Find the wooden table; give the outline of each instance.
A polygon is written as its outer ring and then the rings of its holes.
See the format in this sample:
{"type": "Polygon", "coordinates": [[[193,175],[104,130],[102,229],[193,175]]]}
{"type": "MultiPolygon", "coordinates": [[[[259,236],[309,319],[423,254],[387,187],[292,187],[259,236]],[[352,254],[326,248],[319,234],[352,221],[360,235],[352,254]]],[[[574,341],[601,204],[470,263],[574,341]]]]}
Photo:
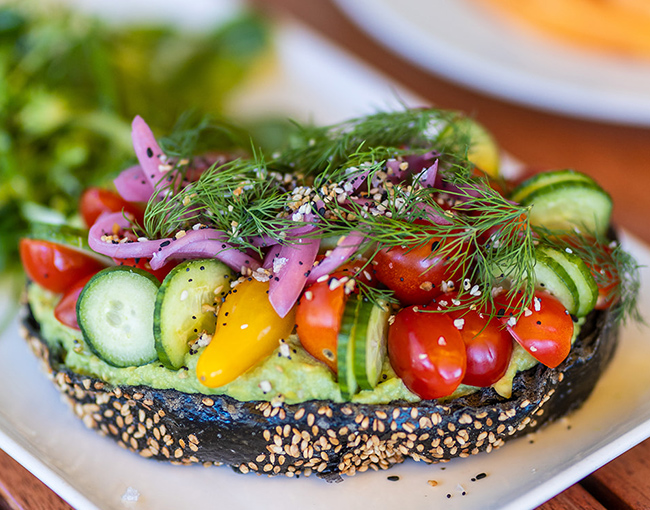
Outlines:
{"type": "MultiPolygon", "coordinates": [[[[274,16],[292,16],[437,106],[471,112],[496,135],[502,147],[521,160],[540,167],[556,168],[571,167],[592,175],[612,194],[615,203],[614,220],[645,241],[650,243],[650,201],[647,195],[650,189],[650,129],[639,128],[580,120],[518,106],[485,96],[444,80],[399,58],[363,33],[328,0],[254,0],[258,7],[274,16]]],[[[637,510],[650,508],[650,439],[623,455],[541,506],[542,510],[598,509],[637,510]]],[[[4,453],[0,451],[0,509],[37,509],[60,510],[71,507],[4,453]]]]}

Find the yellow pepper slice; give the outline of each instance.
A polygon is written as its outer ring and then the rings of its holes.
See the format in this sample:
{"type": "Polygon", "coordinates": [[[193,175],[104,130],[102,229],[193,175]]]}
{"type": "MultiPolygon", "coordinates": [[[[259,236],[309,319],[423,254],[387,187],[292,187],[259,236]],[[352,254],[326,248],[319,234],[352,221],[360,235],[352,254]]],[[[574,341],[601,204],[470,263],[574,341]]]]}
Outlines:
{"type": "Polygon", "coordinates": [[[269,282],[260,282],[252,278],[241,283],[231,290],[218,312],[216,331],[211,341],[199,358],[196,369],[198,379],[203,385],[213,388],[222,386],[232,381],[261,361],[272,354],[279,344],[279,340],[290,336],[295,324],[295,307],[283,318],[279,317],[268,300],[269,282]]]}

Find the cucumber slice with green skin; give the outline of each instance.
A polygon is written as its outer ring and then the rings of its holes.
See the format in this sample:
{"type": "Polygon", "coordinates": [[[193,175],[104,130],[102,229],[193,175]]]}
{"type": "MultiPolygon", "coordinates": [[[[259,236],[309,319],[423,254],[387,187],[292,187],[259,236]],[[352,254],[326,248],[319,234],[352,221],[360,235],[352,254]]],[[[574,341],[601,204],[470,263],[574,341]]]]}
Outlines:
{"type": "Polygon", "coordinates": [[[338,383],[342,398],[347,401],[358,391],[358,385],[354,371],[354,359],[355,349],[354,345],[359,313],[362,301],[358,296],[352,296],[347,302],[344,309],[337,341],[337,363],[338,383]]]}
{"type": "Polygon", "coordinates": [[[191,342],[195,340],[204,332],[213,335],[216,325],[216,310],[229,290],[234,274],[228,266],[214,259],[198,259],[185,262],[177,266],[167,275],[157,293],[155,304],[153,329],[156,349],[160,360],[166,367],[176,370],[182,367],[191,342]],[[204,309],[204,305],[211,307],[204,309]]]}
{"type": "Polygon", "coordinates": [[[558,250],[550,247],[540,246],[537,250],[552,259],[563,267],[576,286],[578,294],[578,302],[575,313],[578,318],[584,316],[592,310],[596,304],[598,296],[598,287],[589,269],[582,259],[570,251],[570,248],[564,251],[558,250]]]}
{"type": "Polygon", "coordinates": [[[378,384],[386,354],[387,345],[388,319],[390,315],[390,308],[384,304],[380,305],[365,300],[360,306],[354,338],[354,375],[361,390],[373,390],[378,384]]]}
{"type": "Polygon", "coordinates": [[[84,338],[90,349],[101,359],[111,365],[118,367],[140,366],[158,360],[153,333],[153,314],[156,295],[160,284],[154,276],[137,268],[118,266],[105,269],[96,274],[85,286],[77,300],[77,314],[78,322],[84,338]]]}
{"type": "Polygon", "coordinates": [[[562,182],[584,182],[596,184],[592,178],[585,174],[569,169],[560,170],[540,173],[533,176],[523,182],[512,191],[510,199],[516,202],[520,203],[533,193],[546,186],[562,182]]]}
{"type": "Polygon", "coordinates": [[[539,189],[527,197],[520,205],[526,206],[532,205],[529,217],[531,224],[544,226],[549,229],[567,229],[577,228],[582,231],[604,235],[610,223],[612,208],[612,200],[608,193],[597,185],[586,182],[571,181],[552,184],[539,189]]]}
{"type": "Polygon", "coordinates": [[[567,272],[564,267],[542,251],[538,249],[536,252],[536,261],[534,269],[536,282],[537,287],[547,290],[557,298],[570,313],[575,314],[579,306],[579,293],[576,284],[567,272]]]}

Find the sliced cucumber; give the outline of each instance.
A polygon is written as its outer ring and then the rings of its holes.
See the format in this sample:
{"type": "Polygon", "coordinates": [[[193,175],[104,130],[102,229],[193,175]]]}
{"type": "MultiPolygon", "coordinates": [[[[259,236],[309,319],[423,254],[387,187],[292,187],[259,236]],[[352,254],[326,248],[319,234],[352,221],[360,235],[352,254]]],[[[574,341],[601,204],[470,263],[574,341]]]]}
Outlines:
{"type": "Polygon", "coordinates": [[[91,350],[103,361],[117,367],[139,366],[147,364],[158,359],[153,332],[153,316],[156,294],[160,284],[154,276],[140,269],[122,266],[118,266],[105,269],[96,274],[85,286],[77,300],[77,312],[78,322],[84,338],[91,350]]]}
{"type": "Polygon", "coordinates": [[[589,269],[582,259],[575,254],[569,251],[562,251],[546,246],[539,246],[537,251],[551,258],[565,269],[566,272],[576,285],[578,297],[578,302],[574,314],[579,317],[584,316],[594,308],[598,297],[598,287],[589,269]]]}
{"type": "Polygon", "coordinates": [[[358,385],[354,371],[354,359],[355,349],[354,345],[359,313],[362,301],[358,296],[352,296],[347,302],[345,306],[341,322],[341,326],[337,340],[337,363],[338,383],[342,398],[348,400],[358,391],[358,385]]]}
{"type": "Polygon", "coordinates": [[[575,313],[579,306],[579,293],[576,284],[561,264],[557,263],[554,259],[547,255],[542,251],[538,249],[536,252],[536,261],[534,269],[536,282],[536,286],[540,287],[548,291],[558,299],[570,313],[575,313]]]}
{"type": "Polygon", "coordinates": [[[354,338],[355,351],[353,360],[355,377],[361,390],[373,390],[379,381],[386,353],[388,326],[388,319],[390,315],[390,309],[386,304],[378,305],[365,300],[360,306],[354,338]]]}
{"type": "Polygon", "coordinates": [[[153,329],[156,349],[161,362],[169,368],[177,370],[183,366],[185,356],[189,349],[190,342],[194,341],[204,332],[213,335],[216,324],[216,310],[221,303],[222,299],[230,289],[230,284],[235,274],[224,264],[214,259],[199,259],[185,262],[177,266],[167,275],[157,293],[155,304],[153,329]]]}
{"type": "Polygon", "coordinates": [[[552,184],[539,189],[527,197],[521,204],[525,206],[533,205],[529,216],[531,224],[544,226],[549,229],[570,229],[575,227],[584,231],[604,235],[609,225],[612,209],[612,201],[610,195],[596,184],[585,182],[572,181],[552,184]]]}
{"type": "Polygon", "coordinates": [[[572,181],[585,182],[595,184],[595,181],[590,177],[584,174],[571,169],[560,170],[540,173],[533,176],[523,182],[512,191],[510,198],[513,201],[521,203],[530,195],[536,191],[544,187],[561,182],[568,182],[572,181]]]}

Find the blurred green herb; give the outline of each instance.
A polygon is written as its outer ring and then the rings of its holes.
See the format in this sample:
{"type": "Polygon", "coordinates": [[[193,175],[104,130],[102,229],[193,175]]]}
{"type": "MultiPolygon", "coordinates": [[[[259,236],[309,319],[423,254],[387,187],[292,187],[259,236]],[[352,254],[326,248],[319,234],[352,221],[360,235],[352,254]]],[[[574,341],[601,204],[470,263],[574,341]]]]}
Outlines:
{"type": "MultiPolygon", "coordinates": [[[[189,33],[168,27],[120,27],[41,1],[18,0],[0,5],[0,274],[18,269],[17,240],[26,230],[32,215],[50,211],[65,217],[76,211],[77,198],[85,187],[106,182],[134,158],[129,132],[131,119],[139,113],[157,133],[170,133],[182,113],[191,110],[219,118],[230,93],[244,80],[268,48],[269,32],[264,20],[245,14],[210,31],[189,33]]],[[[214,149],[228,149],[229,137],[220,136],[214,149]]]]}

